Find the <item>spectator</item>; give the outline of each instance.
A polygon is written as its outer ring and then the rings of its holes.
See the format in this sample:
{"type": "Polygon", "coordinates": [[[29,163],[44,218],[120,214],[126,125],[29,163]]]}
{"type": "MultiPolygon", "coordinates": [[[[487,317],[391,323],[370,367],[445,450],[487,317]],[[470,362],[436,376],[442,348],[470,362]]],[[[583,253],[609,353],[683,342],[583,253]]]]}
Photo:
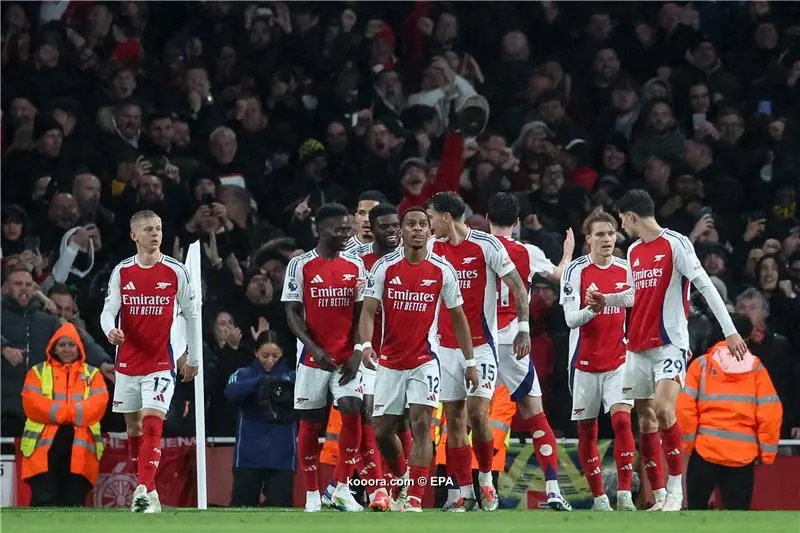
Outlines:
{"type": "Polygon", "coordinates": [[[46,349],[47,360],[32,367],[27,373],[21,398],[27,420],[20,446],[22,457],[22,477],[31,488],[31,506],[59,507],[66,506],[84,506],[88,492],[97,481],[103,449],[103,441],[100,432],[100,422],[108,402],[108,391],[98,369],[86,363],[86,354],[75,326],[67,323],[56,331],[50,339],[46,349]]]}
{"type": "Polygon", "coordinates": [[[282,351],[273,332],[264,332],[255,341],[255,361],[231,374],[226,390],[226,396],[239,407],[234,462],[234,485],[231,500],[231,507],[256,507],[263,493],[265,505],[271,507],[291,507],[296,459],[296,442],[297,434],[293,409],[294,374],[282,359],[282,351]]]}

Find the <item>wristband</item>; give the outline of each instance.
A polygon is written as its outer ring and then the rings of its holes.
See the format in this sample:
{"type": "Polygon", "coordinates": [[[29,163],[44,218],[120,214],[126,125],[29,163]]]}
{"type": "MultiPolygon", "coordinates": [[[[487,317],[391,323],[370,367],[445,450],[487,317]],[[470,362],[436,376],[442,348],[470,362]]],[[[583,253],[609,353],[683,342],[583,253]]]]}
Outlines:
{"type": "Polygon", "coordinates": [[[465,367],[467,368],[476,367],[476,361],[473,357],[473,359],[469,359],[465,361],[465,367]]]}
{"type": "Polygon", "coordinates": [[[356,344],[354,348],[355,351],[362,351],[367,348],[372,348],[371,341],[370,343],[369,341],[362,344],[356,344]]]}
{"type": "Polygon", "coordinates": [[[520,321],[518,324],[518,331],[521,332],[530,333],[530,326],[528,321],[520,321]]]}

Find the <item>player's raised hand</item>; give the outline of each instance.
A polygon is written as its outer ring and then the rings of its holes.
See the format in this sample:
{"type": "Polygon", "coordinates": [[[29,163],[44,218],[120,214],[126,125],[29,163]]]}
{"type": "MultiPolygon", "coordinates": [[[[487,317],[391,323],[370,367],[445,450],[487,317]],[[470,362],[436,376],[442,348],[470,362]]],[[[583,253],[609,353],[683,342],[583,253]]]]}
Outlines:
{"type": "Polygon", "coordinates": [[[329,354],[325,351],[321,349],[316,350],[312,350],[312,358],[320,369],[331,372],[335,371],[337,368],[329,354]]]}
{"type": "Polygon", "coordinates": [[[109,332],[108,337],[107,336],[109,342],[113,345],[119,345],[123,343],[125,339],[124,333],[121,329],[115,328],[109,332]]]}
{"type": "Polygon", "coordinates": [[[748,350],[747,346],[740,334],[736,333],[726,338],[726,342],[729,349],[732,355],[739,361],[743,360],[748,350]]]}
{"type": "Polygon", "coordinates": [[[526,331],[519,331],[516,336],[513,343],[514,351],[517,360],[522,359],[530,354],[531,348],[531,340],[530,333],[526,331]]]}
{"type": "Polygon", "coordinates": [[[182,381],[184,382],[188,382],[192,381],[199,371],[199,367],[191,366],[188,364],[184,364],[181,369],[182,381]]]}
{"type": "Polygon", "coordinates": [[[473,366],[465,368],[465,380],[467,388],[471,392],[475,392],[477,389],[479,384],[478,377],[477,367],[473,366]]]}
{"type": "Polygon", "coordinates": [[[355,351],[342,368],[341,372],[341,376],[339,380],[339,385],[342,386],[355,379],[358,374],[359,367],[362,359],[362,355],[360,351],[355,351]]]}
{"type": "Polygon", "coordinates": [[[371,370],[377,370],[377,364],[375,351],[370,347],[365,347],[362,352],[362,361],[367,368],[371,370]]]}
{"type": "Polygon", "coordinates": [[[566,232],[565,239],[563,245],[563,249],[564,255],[569,254],[570,258],[573,255],[575,247],[575,240],[574,233],[572,228],[568,228],[566,232]]]}

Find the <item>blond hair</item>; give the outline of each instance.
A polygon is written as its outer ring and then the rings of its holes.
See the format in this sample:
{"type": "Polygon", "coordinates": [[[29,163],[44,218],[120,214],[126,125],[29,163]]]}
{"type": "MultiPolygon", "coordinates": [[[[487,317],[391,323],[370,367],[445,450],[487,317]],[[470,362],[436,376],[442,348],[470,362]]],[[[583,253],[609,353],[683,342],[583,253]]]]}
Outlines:
{"type": "Polygon", "coordinates": [[[142,210],[137,212],[131,217],[130,221],[130,225],[131,231],[141,222],[147,219],[156,218],[160,220],[160,216],[151,210],[142,210]]]}

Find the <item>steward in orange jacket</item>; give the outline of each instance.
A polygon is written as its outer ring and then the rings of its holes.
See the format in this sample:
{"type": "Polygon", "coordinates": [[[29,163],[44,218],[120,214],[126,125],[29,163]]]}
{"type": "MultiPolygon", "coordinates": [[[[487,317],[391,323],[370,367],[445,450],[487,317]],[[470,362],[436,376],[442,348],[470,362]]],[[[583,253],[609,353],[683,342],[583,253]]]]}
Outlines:
{"type": "Polygon", "coordinates": [[[83,506],[88,492],[97,480],[103,447],[99,424],[108,404],[108,392],[102,375],[98,369],[85,363],[85,351],[77,330],[71,323],[65,323],[51,338],[46,350],[46,361],[31,368],[27,374],[22,393],[23,408],[27,419],[20,444],[22,458],[22,477],[31,487],[31,506],[83,506]]]}
{"type": "MultiPolygon", "coordinates": [[[[772,464],[777,453],[782,419],[782,407],[769,375],[759,359],[748,352],[742,361],[736,361],[723,341],[712,346],[707,354],[698,358],[690,365],[686,378],[686,384],[678,399],[677,413],[686,452],[691,454],[687,474],[688,509],[707,509],[710,494],[718,484],[725,509],[749,509],[752,494],[754,467],[755,463],[772,464]]],[[[747,328],[737,325],[738,332],[747,328]]]]}

